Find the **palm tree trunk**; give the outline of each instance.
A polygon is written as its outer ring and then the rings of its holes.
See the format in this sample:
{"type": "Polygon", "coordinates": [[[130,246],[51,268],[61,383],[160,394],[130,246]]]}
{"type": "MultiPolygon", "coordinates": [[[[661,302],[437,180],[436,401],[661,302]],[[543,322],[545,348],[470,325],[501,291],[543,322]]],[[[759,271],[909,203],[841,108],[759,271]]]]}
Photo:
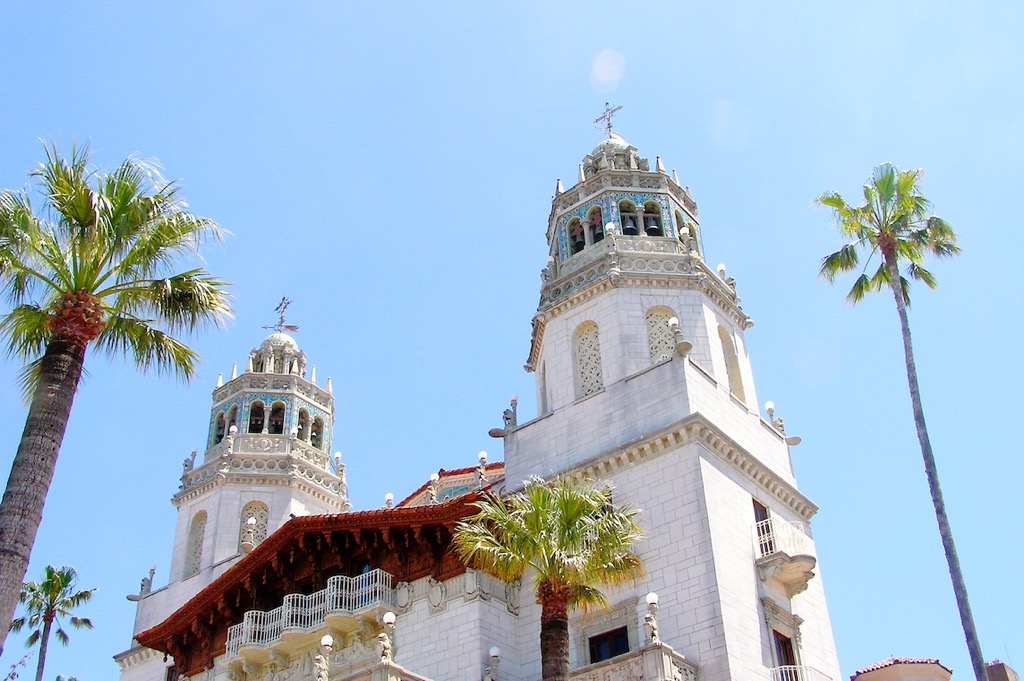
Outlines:
{"type": "Polygon", "coordinates": [[[907,310],[897,263],[894,255],[886,254],[885,259],[901,325],[909,387],[915,424],[919,441],[929,488],[959,612],[976,681],[988,681],[987,673],[968,598],[967,589],[958,558],[940,486],[937,468],[926,426],[913,351],[907,310]]]}
{"type": "Polygon", "coordinates": [[[553,585],[549,582],[543,582],[538,589],[538,599],[542,607],[541,619],[540,646],[543,681],[569,681],[569,665],[568,606],[570,593],[569,589],[553,585]]]}
{"type": "MultiPolygon", "coordinates": [[[[0,623],[12,620],[29,562],[31,551],[41,520],[46,495],[52,479],[76,389],[81,376],[86,346],[84,342],[52,339],[40,361],[38,386],[32,398],[22,436],[0,506],[0,623]]],[[[8,626],[0,626],[0,654],[8,631],[8,626]]]]}
{"type": "Polygon", "coordinates": [[[46,656],[48,648],[48,641],[51,629],[52,619],[45,620],[41,634],[37,668],[35,681],[42,681],[46,656]]]}

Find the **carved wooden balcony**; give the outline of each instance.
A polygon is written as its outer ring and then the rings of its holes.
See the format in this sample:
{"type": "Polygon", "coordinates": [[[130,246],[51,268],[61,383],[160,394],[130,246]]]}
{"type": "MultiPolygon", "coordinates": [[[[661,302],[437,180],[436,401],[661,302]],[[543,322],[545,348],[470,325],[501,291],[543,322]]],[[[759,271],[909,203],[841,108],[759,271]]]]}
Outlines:
{"type": "Polygon", "coordinates": [[[816,564],[812,542],[804,532],[801,524],[796,522],[791,523],[774,517],[755,523],[753,530],[756,562],[762,581],[774,581],[783,587],[789,598],[805,590],[810,580],[814,575],[813,569],[816,564]]]}
{"type": "Polygon", "coordinates": [[[330,578],[326,589],[309,595],[293,594],[285,596],[283,605],[270,611],[250,611],[245,613],[242,622],[229,628],[225,654],[228,663],[264,663],[280,655],[286,656],[292,651],[314,647],[325,625],[338,632],[352,631],[359,627],[361,621],[368,620],[375,627],[379,610],[393,606],[394,600],[391,575],[377,568],[358,577],[336,576],[330,578]]]}

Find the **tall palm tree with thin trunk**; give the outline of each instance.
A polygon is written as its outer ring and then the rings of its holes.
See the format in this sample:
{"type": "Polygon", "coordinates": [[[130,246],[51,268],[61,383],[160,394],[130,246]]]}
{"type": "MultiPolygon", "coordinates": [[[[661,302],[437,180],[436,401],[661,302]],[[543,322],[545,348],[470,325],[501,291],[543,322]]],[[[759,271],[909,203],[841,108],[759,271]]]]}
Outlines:
{"type": "MultiPolygon", "coordinates": [[[[197,257],[200,244],[221,240],[225,232],[215,221],[189,213],[176,185],[163,180],[156,165],[133,155],[108,174],[90,167],[88,147],[73,147],[69,158],[62,157],[55,146],[46,148],[46,160],[30,174],[45,202],[42,213],[35,212],[27,191],[0,190],[0,289],[13,308],[0,318],[0,336],[6,339],[9,353],[29,361],[21,377],[30,408],[0,507],[0,621],[9,622],[13,617],[88,348],[92,345],[107,354],[129,356],[139,368],[174,373],[185,380],[195,375],[198,354],[174,336],[222,323],[230,314],[226,284],[200,268],[179,270],[177,264],[183,257],[197,257]]],[[[0,627],[0,653],[8,628],[0,627]]]]}
{"type": "Polygon", "coordinates": [[[19,602],[24,605],[25,615],[13,620],[10,625],[10,631],[18,632],[27,624],[32,630],[26,642],[27,646],[39,645],[38,661],[35,681],[42,681],[49,640],[52,632],[65,647],[69,642],[69,636],[62,626],[61,618],[66,617],[75,629],[92,629],[94,623],[88,618],[72,615],[71,611],[90,600],[96,589],[76,591],[78,577],[74,568],[65,566],[59,569],[47,564],[42,582],[25,582],[20,593],[19,602]]]}
{"type": "Polygon", "coordinates": [[[569,673],[568,644],[568,613],[571,608],[607,605],[605,597],[597,587],[619,585],[636,579],[644,574],[643,563],[631,547],[644,536],[636,520],[638,510],[613,504],[610,489],[598,488],[565,477],[548,483],[538,478],[530,478],[523,490],[506,496],[488,495],[475,504],[480,510],[457,525],[455,537],[456,550],[467,563],[508,583],[520,579],[528,570],[532,572],[537,601],[541,606],[540,636],[543,681],[567,681],[569,673]]]}
{"type": "Polygon", "coordinates": [[[827,192],[817,199],[817,203],[832,209],[838,231],[849,240],[842,248],[823,258],[819,274],[832,283],[839,274],[860,270],[859,274],[847,296],[849,302],[856,305],[867,293],[888,288],[893,293],[900,322],[913,415],[932,501],[972,664],[977,681],[986,681],[987,674],[940,486],[936,464],[925,421],[908,319],[909,295],[909,278],[921,281],[934,290],[937,284],[934,275],[922,266],[925,255],[947,257],[959,253],[954,231],[946,222],[931,213],[930,203],[922,196],[918,186],[923,170],[901,171],[889,163],[874,168],[873,176],[863,187],[864,205],[850,206],[837,192],[827,192]],[[868,254],[861,265],[861,254],[865,250],[868,254]],[[877,259],[877,269],[869,271],[877,259]],[[903,264],[906,276],[899,270],[903,264]]]}

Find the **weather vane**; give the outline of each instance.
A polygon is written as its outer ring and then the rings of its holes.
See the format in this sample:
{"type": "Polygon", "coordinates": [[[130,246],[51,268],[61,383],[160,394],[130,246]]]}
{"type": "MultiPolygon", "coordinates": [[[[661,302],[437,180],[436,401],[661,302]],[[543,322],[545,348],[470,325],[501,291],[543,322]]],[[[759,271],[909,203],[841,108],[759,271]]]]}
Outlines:
{"type": "Polygon", "coordinates": [[[279,316],[277,324],[264,326],[262,328],[267,329],[271,329],[278,332],[287,331],[293,332],[299,330],[299,326],[286,323],[286,310],[293,301],[283,296],[280,302],[275,309],[279,316]]]}
{"type": "Polygon", "coordinates": [[[605,106],[605,110],[601,115],[593,121],[599,130],[603,128],[607,135],[610,137],[612,133],[612,117],[624,107],[621,106],[611,107],[610,103],[606,101],[605,106]]]}

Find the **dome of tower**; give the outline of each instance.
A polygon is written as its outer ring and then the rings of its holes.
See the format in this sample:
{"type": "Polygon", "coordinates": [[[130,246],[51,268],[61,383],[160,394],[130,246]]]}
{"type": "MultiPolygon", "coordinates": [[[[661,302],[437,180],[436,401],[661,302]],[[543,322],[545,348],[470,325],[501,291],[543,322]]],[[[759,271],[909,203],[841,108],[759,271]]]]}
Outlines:
{"type": "Polygon", "coordinates": [[[599,156],[604,151],[611,153],[618,151],[624,151],[631,146],[624,138],[616,133],[611,132],[610,137],[597,145],[591,153],[592,156],[599,156]]]}
{"type": "Polygon", "coordinates": [[[299,348],[296,341],[290,335],[279,332],[275,332],[267,337],[262,344],[278,347],[290,347],[294,352],[298,352],[299,348]]]}

